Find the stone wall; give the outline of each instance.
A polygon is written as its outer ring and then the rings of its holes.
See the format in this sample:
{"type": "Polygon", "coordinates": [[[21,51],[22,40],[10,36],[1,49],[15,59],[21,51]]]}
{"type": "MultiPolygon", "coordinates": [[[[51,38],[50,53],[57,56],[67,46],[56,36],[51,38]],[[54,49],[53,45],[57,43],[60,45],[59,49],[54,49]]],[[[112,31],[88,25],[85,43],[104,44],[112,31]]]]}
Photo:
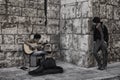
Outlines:
{"type": "Polygon", "coordinates": [[[120,38],[119,40],[120,32],[120,4],[120,0],[0,0],[0,67],[18,66],[22,64],[23,62],[23,45],[24,41],[30,38],[33,34],[38,33],[42,35],[42,37],[41,41],[45,41],[48,40],[48,41],[51,45],[49,49],[52,50],[55,55],[57,59],[61,59],[68,62],[76,64],[80,66],[87,67],[93,66],[95,65],[95,61],[92,54],[92,32],[90,31],[91,27],[91,21],[94,16],[99,16],[107,27],[108,27],[109,33],[109,45],[108,49],[109,53],[109,62],[113,62],[120,61],[120,46],[119,48],[120,42],[120,38]],[[45,24],[46,19],[45,14],[45,2],[43,1],[47,1],[47,27],[45,24]]]}
{"type": "Polygon", "coordinates": [[[61,53],[63,54],[64,58],[64,60],[69,62],[74,63],[78,65],[86,67],[95,66],[95,64],[96,64],[92,54],[93,44],[92,32],[90,30],[93,17],[97,16],[101,18],[103,22],[107,27],[109,32],[109,41],[108,54],[109,52],[108,62],[113,62],[120,61],[120,53],[119,55],[120,49],[120,42],[119,38],[120,34],[120,5],[120,0],[61,0],[61,38],[60,36],[61,42],[61,53]]]}
{"type": "Polygon", "coordinates": [[[23,62],[23,45],[24,41],[30,38],[30,36],[36,33],[38,33],[42,35],[42,41],[48,40],[48,41],[51,45],[50,49],[55,53],[59,53],[59,27],[60,19],[59,21],[60,5],[60,0],[47,0],[47,26],[45,26],[45,19],[46,21],[44,6],[45,5],[44,2],[46,0],[0,0],[0,67],[4,67],[17,66],[21,65],[23,62]]]}
{"type": "Polygon", "coordinates": [[[82,66],[86,67],[92,63],[89,63],[90,60],[88,60],[93,58],[89,58],[89,56],[91,52],[89,48],[89,44],[92,44],[90,43],[91,41],[90,39],[91,35],[89,29],[90,29],[89,26],[88,22],[92,15],[92,9],[91,0],[61,0],[61,27],[60,25],[61,29],[60,27],[61,33],[60,37],[61,45],[61,53],[63,54],[64,58],[65,61],[70,62],[76,64],[80,66],[82,66]]]}

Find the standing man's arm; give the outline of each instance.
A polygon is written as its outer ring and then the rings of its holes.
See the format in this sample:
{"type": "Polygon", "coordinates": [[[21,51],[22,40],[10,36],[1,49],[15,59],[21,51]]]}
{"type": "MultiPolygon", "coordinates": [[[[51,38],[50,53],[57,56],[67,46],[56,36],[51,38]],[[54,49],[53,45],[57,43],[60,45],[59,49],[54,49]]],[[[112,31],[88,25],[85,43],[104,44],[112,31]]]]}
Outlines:
{"type": "Polygon", "coordinates": [[[108,43],[109,37],[108,30],[106,26],[104,26],[104,33],[105,37],[104,38],[107,43],[108,43]]]}

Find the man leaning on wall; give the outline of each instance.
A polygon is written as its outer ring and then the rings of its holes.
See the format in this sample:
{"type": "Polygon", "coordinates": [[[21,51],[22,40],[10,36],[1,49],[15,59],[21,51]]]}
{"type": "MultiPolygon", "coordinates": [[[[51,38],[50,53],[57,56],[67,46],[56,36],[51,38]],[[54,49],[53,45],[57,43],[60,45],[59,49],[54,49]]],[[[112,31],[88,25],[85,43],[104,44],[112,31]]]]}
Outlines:
{"type": "Polygon", "coordinates": [[[99,17],[94,17],[92,20],[93,24],[92,28],[93,32],[93,40],[94,44],[93,49],[93,54],[97,62],[98,66],[98,70],[103,70],[107,68],[108,53],[107,51],[108,43],[108,31],[107,27],[103,24],[103,21],[102,23],[99,17]],[[101,57],[102,55],[102,59],[98,54],[98,53],[101,49],[102,53],[101,57]]]}

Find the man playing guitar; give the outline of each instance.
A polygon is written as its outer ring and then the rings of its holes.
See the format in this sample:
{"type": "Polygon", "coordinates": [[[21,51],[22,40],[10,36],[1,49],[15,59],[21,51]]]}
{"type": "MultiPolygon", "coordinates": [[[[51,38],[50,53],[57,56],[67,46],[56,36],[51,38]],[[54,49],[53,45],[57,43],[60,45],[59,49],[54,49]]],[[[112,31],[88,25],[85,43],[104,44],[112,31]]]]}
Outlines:
{"type": "Polygon", "coordinates": [[[37,65],[37,61],[36,56],[40,56],[44,57],[46,53],[47,54],[46,50],[45,52],[44,49],[44,45],[48,43],[47,42],[45,43],[39,43],[40,38],[41,40],[41,35],[39,34],[35,34],[33,38],[34,39],[29,40],[24,43],[24,49],[25,53],[31,55],[31,61],[30,62],[31,66],[36,66],[37,65]]]}

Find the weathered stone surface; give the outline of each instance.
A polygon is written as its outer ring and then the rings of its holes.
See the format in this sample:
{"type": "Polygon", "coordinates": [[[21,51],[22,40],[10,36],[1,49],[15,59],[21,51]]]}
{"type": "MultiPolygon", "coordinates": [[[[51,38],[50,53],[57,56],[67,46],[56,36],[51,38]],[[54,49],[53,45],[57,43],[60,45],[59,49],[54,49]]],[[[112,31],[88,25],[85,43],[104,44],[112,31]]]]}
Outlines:
{"type": "Polygon", "coordinates": [[[4,40],[4,44],[14,44],[14,36],[12,35],[6,35],[2,36],[4,37],[3,42],[4,40]]]}
{"type": "Polygon", "coordinates": [[[61,36],[61,41],[60,39],[61,43],[61,48],[65,49],[69,49],[72,48],[72,34],[61,34],[60,38],[61,36]]]}
{"type": "Polygon", "coordinates": [[[29,35],[16,35],[15,38],[15,44],[18,44],[16,43],[21,44],[22,44],[27,40],[29,39],[29,35]]]}
{"type": "Polygon", "coordinates": [[[120,19],[119,15],[120,17],[120,9],[118,7],[114,7],[114,18],[115,20],[119,20],[120,19]]]}
{"type": "Polygon", "coordinates": [[[22,11],[22,16],[25,16],[36,17],[37,13],[37,9],[27,8],[23,8],[22,11]]]}
{"type": "Polygon", "coordinates": [[[113,17],[113,6],[111,5],[107,5],[107,17],[108,19],[112,19],[113,17]]]}
{"type": "Polygon", "coordinates": [[[53,10],[47,12],[49,13],[47,14],[48,18],[54,18],[52,19],[57,18],[58,20],[59,16],[59,13],[60,15],[59,11],[51,11],[53,10]]]}
{"type": "Polygon", "coordinates": [[[13,7],[9,8],[9,13],[10,15],[19,16],[21,15],[21,8],[19,7],[13,7]]]}
{"type": "Polygon", "coordinates": [[[5,14],[6,13],[5,9],[6,11],[5,6],[6,5],[0,5],[0,14],[5,14]]]}
{"type": "Polygon", "coordinates": [[[81,33],[82,27],[81,19],[74,19],[73,24],[73,33],[81,33]]]}
{"type": "Polygon", "coordinates": [[[30,25],[30,24],[26,22],[25,24],[19,24],[18,27],[18,34],[28,34],[32,33],[32,25],[30,25]]]}
{"type": "Polygon", "coordinates": [[[102,18],[106,18],[107,14],[105,13],[107,12],[106,5],[104,4],[102,5],[100,5],[100,17],[102,18]]]}
{"type": "Polygon", "coordinates": [[[21,51],[22,49],[22,45],[16,45],[18,44],[15,45],[7,44],[5,45],[1,45],[1,50],[4,51],[10,51],[8,52],[17,51],[21,51]]]}
{"type": "MultiPolygon", "coordinates": [[[[47,13],[48,17],[46,18],[45,16],[44,3],[45,0],[0,0],[0,36],[0,50],[3,51],[3,54],[8,54],[5,52],[7,51],[11,54],[17,55],[18,54],[14,52],[16,51],[22,53],[23,49],[23,45],[24,41],[28,40],[33,34],[38,33],[42,35],[42,37],[40,41],[44,42],[48,41],[48,43],[55,45],[53,46],[49,46],[52,49],[47,48],[48,46],[46,46],[46,51],[47,50],[52,50],[57,52],[58,48],[56,48],[59,43],[58,41],[59,38],[56,36],[54,35],[58,35],[59,31],[59,25],[60,19],[59,21],[60,15],[60,0],[48,0],[47,3],[47,9],[48,9],[47,13]],[[45,22],[47,18],[47,26],[45,28],[45,22]],[[54,37],[54,38],[49,36],[52,36],[50,35],[51,33],[54,37]],[[58,39],[56,39],[57,37],[58,39]],[[53,44],[54,43],[56,44],[53,44]],[[56,50],[53,50],[54,49],[56,50]]],[[[21,64],[22,62],[22,55],[18,56],[20,57],[14,56],[8,56],[7,60],[6,58],[5,60],[7,61],[2,61],[6,63],[5,64],[0,61],[2,67],[3,65],[4,67],[11,66],[17,66],[21,64]]],[[[6,56],[8,55],[4,55],[6,56]]]]}
{"type": "Polygon", "coordinates": [[[47,27],[47,33],[50,34],[58,34],[59,33],[58,29],[59,31],[59,27],[57,26],[53,26],[55,25],[47,27]]]}
{"type": "Polygon", "coordinates": [[[2,35],[0,35],[0,43],[1,45],[3,40],[2,39],[2,35]]]}
{"type": "Polygon", "coordinates": [[[17,34],[17,24],[10,24],[12,25],[8,24],[4,24],[6,25],[2,26],[2,34],[17,34]]]}
{"type": "Polygon", "coordinates": [[[37,25],[33,25],[34,29],[33,27],[33,33],[37,33],[35,32],[41,33],[45,33],[46,31],[46,27],[44,26],[37,25]]]}
{"type": "Polygon", "coordinates": [[[51,35],[50,38],[50,42],[53,43],[59,43],[60,41],[60,34],[56,34],[58,35],[51,35]]]}
{"type": "Polygon", "coordinates": [[[2,52],[0,52],[0,60],[5,60],[5,54],[2,52]]]}
{"type": "Polygon", "coordinates": [[[44,18],[45,16],[44,10],[37,10],[37,17],[41,17],[44,18]]]}
{"type": "Polygon", "coordinates": [[[90,32],[89,31],[88,28],[89,30],[88,26],[89,28],[88,21],[90,19],[82,19],[82,24],[81,22],[82,26],[81,24],[82,28],[82,34],[86,34],[90,32]]]}

